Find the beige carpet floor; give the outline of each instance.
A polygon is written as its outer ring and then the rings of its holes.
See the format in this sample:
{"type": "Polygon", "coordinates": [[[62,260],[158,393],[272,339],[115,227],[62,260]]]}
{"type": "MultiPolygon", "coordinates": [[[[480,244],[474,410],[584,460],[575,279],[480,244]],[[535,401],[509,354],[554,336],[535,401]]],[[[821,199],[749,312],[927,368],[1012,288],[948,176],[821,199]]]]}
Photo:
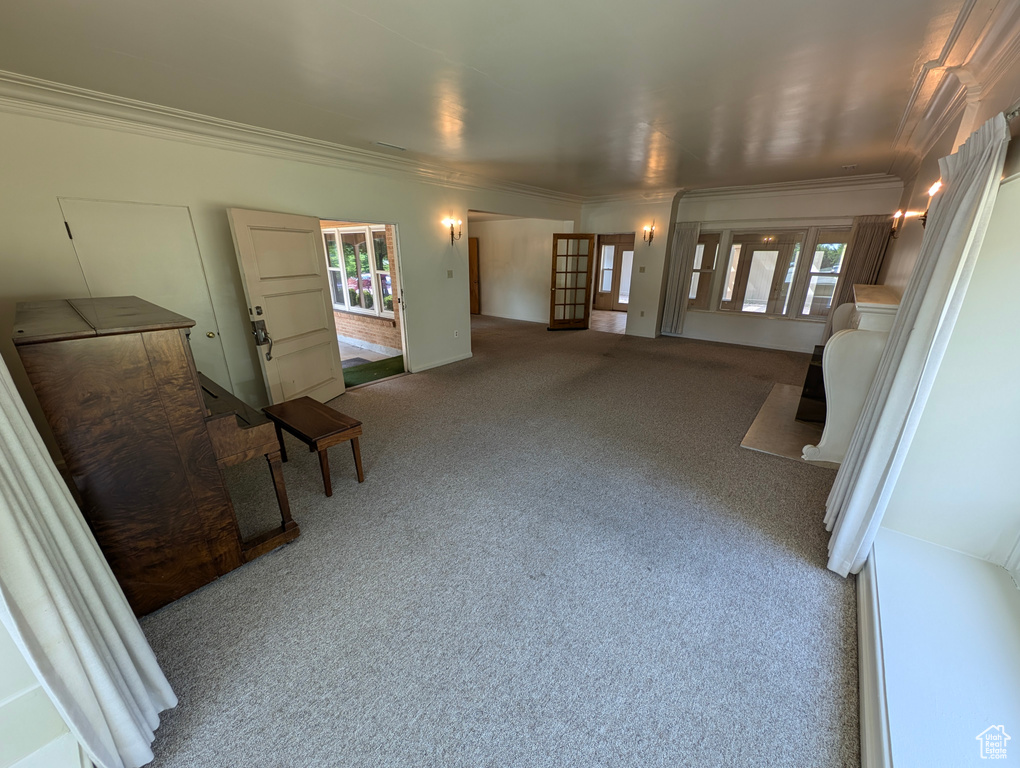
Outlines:
{"type": "MultiPolygon", "coordinates": [[[[334,497],[323,497],[316,458],[292,441],[285,472],[295,517],[302,526],[301,538],[145,618],[141,623],[181,700],[157,733],[154,766],[454,766],[458,767],[859,766],[855,584],[825,570],[827,536],[820,519],[833,471],[739,448],[741,440],[774,384],[802,382],[808,356],[667,338],[651,340],[594,332],[550,333],[541,325],[475,317],[473,359],[350,391],[331,405],[364,421],[365,483],[358,485],[347,445],[332,449],[334,497]]],[[[258,461],[230,472],[236,505],[247,530],[273,522],[275,511],[268,474],[258,461]]]]}

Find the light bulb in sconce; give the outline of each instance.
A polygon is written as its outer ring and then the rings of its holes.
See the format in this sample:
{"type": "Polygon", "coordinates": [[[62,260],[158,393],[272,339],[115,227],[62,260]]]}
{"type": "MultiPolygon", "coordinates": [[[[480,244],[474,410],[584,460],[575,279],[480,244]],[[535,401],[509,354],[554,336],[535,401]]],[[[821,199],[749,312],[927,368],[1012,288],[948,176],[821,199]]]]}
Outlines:
{"type": "Polygon", "coordinates": [[[938,180],[928,189],[929,202],[924,213],[919,216],[919,220],[923,228],[926,224],[931,203],[931,199],[942,189],[942,181],[938,180]]]}
{"type": "Polygon", "coordinates": [[[650,245],[654,239],[655,229],[655,225],[654,221],[649,225],[645,225],[643,228],[643,241],[650,245]]]}
{"type": "Polygon", "coordinates": [[[463,222],[459,219],[455,219],[448,217],[441,222],[444,226],[448,226],[450,230],[451,246],[453,245],[455,241],[460,240],[462,235],[462,231],[461,226],[463,222]]]}
{"type": "Polygon", "coordinates": [[[899,230],[904,220],[904,212],[901,210],[897,210],[893,216],[893,220],[891,236],[894,238],[898,237],[899,230]]]}

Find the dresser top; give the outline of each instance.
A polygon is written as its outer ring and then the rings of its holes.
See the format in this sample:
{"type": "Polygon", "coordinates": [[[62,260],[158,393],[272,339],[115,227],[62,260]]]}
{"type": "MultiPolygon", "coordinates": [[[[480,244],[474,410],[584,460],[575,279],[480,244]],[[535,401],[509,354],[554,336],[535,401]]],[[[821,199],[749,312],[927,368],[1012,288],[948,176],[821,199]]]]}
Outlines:
{"type": "Polygon", "coordinates": [[[884,285],[854,284],[853,288],[856,308],[860,311],[880,311],[895,312],[901,300],[900,293],[894,289],[884,285]]]}
{"type": "Polygon", "coordinates": [[[93,337],[192,327],[196,323],[188,318],[134,296],[125,297],[81,298],[18,303],[12,336],[14,343],[19,345],[93,337]]]}

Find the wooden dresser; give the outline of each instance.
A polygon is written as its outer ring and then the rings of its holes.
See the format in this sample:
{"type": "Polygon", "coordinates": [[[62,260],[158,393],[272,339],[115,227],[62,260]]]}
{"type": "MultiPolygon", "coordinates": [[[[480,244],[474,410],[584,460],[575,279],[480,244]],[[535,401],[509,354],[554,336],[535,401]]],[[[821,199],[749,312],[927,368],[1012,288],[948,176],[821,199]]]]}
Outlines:
{"type": "Polygon", "coordinates": [[[194,321],[134,297],[19,303],[12,337],[66,463],[86,519],[135,612],[144,615],[212,581],[254,557],[299,535],[290,515],[279,469],[279,447],[272,424],[225,423],[223,402],[215,414],[207,408],[186,335],[194,321]],[[267,456],[274,473],[283,519],[281,527],[243,543],[220,467],[245,454],[245,444],[256,446],[246,454],[267,456]],[[240,437],[218,455],[219,445],[231,442],[224,426],[235,428],[240,437]]]}

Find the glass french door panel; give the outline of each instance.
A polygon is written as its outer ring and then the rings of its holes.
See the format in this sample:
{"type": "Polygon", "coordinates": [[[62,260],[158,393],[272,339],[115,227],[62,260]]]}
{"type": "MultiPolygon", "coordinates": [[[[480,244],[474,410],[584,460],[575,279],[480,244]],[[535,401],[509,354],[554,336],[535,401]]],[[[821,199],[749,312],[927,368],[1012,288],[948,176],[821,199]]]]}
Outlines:
{"type": "Polygon", "coordinates": [[[754,250],[751,255],[751,262],[748,273],[746,288],[744,293],[741,311],[756,313],[766,313],[777,261],[779,256],[779,251],[754,250]]]}
{"type": "Polygon", "coordinates": [[[634,252],[631,250],[626,250],[622,252],[620,275],[619,303],[625,304],[629,304],[629,292],[632,274],[634,252]]]}
{"type": "Polygon", "coordinates": [[[731,248],[727,270],[722,301],[727,302],[732,301],[738,272],[742,244],[733,244],[731,248]]]}
{"type": "Polygon", "coordinates": [[[806,315],[825,315],[829,311],[837,282],[838,276],[812,276],[809,282],[802,313],[806,315]]]}
{"type": "Polygon", "coordinates": [[[792,250],[792,255],[789,260],[787,271],[781,284],[775,311],[781,314],[786,314],[789,302],[790,294],[793,282],[795,276],[801,248],[801,243],[795,243],[792,250]]]}

